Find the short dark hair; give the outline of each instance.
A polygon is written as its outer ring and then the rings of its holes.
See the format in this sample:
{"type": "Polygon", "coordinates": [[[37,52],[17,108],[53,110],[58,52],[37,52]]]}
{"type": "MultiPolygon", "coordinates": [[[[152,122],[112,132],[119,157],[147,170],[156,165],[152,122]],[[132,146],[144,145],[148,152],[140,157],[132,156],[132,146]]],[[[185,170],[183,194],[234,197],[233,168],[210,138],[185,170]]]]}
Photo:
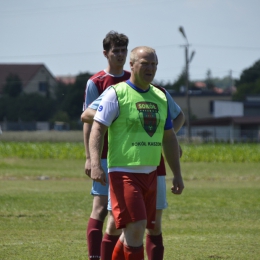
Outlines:
{"type": "Polygon", "coordinates": [[[108,51],[113,47],[111,46],[117,47],[126,46],[127,48],[129,41],[129,40],[127,36],[123,34],[121,34],[113,30],[109,32],[103,40],[103,49],[107,51],[108,51]]]}

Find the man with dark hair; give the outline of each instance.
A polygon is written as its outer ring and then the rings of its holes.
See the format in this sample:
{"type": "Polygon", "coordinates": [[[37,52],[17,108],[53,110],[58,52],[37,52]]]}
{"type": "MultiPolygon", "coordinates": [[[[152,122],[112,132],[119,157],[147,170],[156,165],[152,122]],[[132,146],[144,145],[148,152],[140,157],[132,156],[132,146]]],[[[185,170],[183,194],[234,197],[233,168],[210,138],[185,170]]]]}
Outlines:
{"type": "MultiPolygon", "coordinates": [[[[124,70],[123,68],[126,60],[128,43],[129,41],[127,36],[114,31],[110,31],[103,40],[103,54],[107,59],[108,63],[107,68],[97,73],[90,78],[87,83],[85,93],[85,99],[83,109],[84,110],[108,87],[110,86],[126,80],[130,78],[130,72],[124,70]]],[[[99,183],[100,182],[93,181],[91,192],[93,196],[93,205],[91,214],[88,223],[86,232],[88,248],[89,259],[100,259],[100,249],[102,238],[103,223],[107,215],[108,191],[108,183],[104,186],[99,183]]],[[[88,142],[92,124],[84,123],[83,128],[84,141],[86,154],[85,173],[91,178],[91,168],[89,150],[88,142]]],[[[109,246],[113,249],[121,232],[119,230],[117,236],[111,236],[106,234],[105,238],[109,246]]],[[[104,147],[101,158],[103,167],[107,172],[107,165],[106,161],[107,157],[107,138],[105,138],[104,147]]],[[[108,223],[108,229],[109,227],[109,221],[108,223]]]]}

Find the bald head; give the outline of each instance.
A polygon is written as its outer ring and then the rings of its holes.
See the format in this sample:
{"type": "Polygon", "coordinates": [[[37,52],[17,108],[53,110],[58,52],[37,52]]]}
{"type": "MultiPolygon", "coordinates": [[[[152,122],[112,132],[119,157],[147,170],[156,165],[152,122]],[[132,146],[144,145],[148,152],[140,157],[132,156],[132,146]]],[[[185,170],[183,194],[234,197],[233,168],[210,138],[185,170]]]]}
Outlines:
{"type": "Polygon", "coordinates": [[[155,55],[157,60],[158,60],[157,57],[155,50],[153,48],[146,46],[139,46],[135,48],[131,51],[130,56],[130,62],[134,63],[136,61],[139,59],[139,54],[147,53],[148,54],[153,54],[155,55]]]}
{"type": "Polygon", "coordinates": [[[134,85],[143,90],[147,90],[148,89],[150,84],[154,78],[157,68],[158,61],[156,53],[154,49],[150,47],[144,46],[140,46],[135,48],[131,51],[130,57],[130,61],[131,75],[130,80],[134,85]]]}

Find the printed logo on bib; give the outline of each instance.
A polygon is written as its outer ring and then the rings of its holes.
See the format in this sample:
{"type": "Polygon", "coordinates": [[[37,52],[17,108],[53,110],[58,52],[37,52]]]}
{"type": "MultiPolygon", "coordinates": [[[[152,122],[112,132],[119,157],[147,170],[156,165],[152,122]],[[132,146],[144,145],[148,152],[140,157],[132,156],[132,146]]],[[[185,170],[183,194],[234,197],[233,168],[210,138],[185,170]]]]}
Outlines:
{"type": "Polygon", "coordinates": [[[143,127],[149,136],[152,137],[156,131],[157,128],[160,122],[160,115],[158,112],[158,108],[157,104],[150,102],[140,102],[136,103],[137,110],[139,111],[139,118],[143,127]]]}

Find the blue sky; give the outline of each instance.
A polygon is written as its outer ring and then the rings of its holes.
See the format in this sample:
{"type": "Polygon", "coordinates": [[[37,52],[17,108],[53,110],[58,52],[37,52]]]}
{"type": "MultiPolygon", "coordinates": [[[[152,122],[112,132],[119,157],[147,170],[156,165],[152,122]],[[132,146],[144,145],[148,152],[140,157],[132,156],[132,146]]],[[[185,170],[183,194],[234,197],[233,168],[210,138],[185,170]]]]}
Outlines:
{"type": "MultiPolygon", "coordinates": [[[[102,41],[107,31],[114,30],[125,34],[130,38],[129,51],[139,45],[147,45],[156,49],[159,58],[159,62],[156,80],[166,82],[175,80],[181,72],[184,65],[184,50],[181,46],[186,42],[177,28],[183,26],[190,44],[190,53],[193,49],[196,53],[190,65],[190,76],[192,80],[205,79],[207,70],[210,69],[213,77],[223,77],[229,75],[231,70],[233,78],[238,78],[243,70],[251,66],[256,61],[260,59],[260,18],[259,14],[260,6],[260,0],[105,0],[76,0],[72,1],[66,0],[20,0],[0,0],[0,63],[44,63],[54,75],[76,75],[81,72],[87,72],[94,73],[105,68],[107,63],[102,53],[102,41]]],[[[129,69],[129,58],[124,68],[129,69]]]]}

